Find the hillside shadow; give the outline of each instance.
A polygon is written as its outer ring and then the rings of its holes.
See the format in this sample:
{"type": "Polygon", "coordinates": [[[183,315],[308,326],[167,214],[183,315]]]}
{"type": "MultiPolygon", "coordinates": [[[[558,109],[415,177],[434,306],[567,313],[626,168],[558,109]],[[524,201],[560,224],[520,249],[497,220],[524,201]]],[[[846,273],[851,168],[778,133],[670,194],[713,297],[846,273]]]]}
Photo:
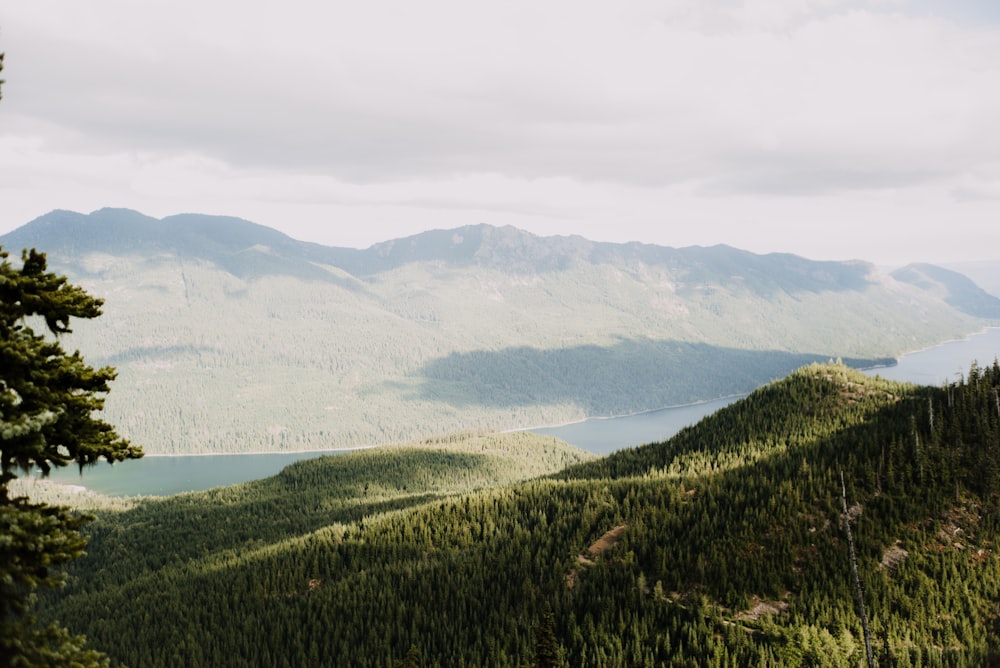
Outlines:
{"type": "Polygon", "coordinates": [[[188,344],[165,346],[139,346],[128,348],[100,358],[101,363],[115,366],[137,361],[156,362],[164,363],[182,360],[193,355],[213,353],[218,353],[219,349],[208,346],[188,344]]]}
{"type": "Polygon", "coordinates": [[[280,543],[336,523],[345,524],[422,505],[464,489],[458,481],[479,470],[488,476],[492,460],[483,454],[405,450],[330,456],[292,463],[275,475],[259,480],[202,491],[142,500],[136,507],[109,516],[107,521],[91,526],[88,553],[100,562],[108,551],[122,550],[131,555],[132,567],[121,574],[152,571],[229,550],[257,548],[280,543]],[[163,535],[172,535],[169,549],[165,548],[163,535]]]}
{"type": "MultiPolygon", "coordinates": [[[[523,347],[455,353],[431,361],[417,372],[421,383],[412,398],[446,402],[455,406],[482,406],[494,408],[510,408],[548,404],[572,403],[591,415],[615,415],[746,393],[774,379],[783,377],[803,365],[830,360],[830,355],[776,351],[754,351],[681,341],[624,338],[610,346],[587,345],[558,349],[523,347]]],[[[842,360],[850,367],[861,368],[895,364],[891,358],[850,358],[842,360]]]]}

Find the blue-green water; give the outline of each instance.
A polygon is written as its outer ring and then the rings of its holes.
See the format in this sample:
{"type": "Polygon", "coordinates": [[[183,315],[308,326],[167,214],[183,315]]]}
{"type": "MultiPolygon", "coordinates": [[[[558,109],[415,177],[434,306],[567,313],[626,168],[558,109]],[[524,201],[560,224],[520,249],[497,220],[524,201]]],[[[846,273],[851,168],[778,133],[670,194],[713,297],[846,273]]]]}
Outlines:
{"type": "Polygon", "coordinates": [[[739,395],[698,403],[668,408],[626,416],[610,418],[595,418],[562,426],[530,430],[536,433],[550,435],[565,441],[582,449],[599,454],[606,454],[627,447],[666,440],[685,427],[695,423],[704,417],[737,400],[739,395]]]}
{"type": "Polygon", "coordinates": [[[342,454],[343,451],[279,453],[235,455],[148,456],[142,459],[122,462],[112,465],[101,463],[84,469],[81,476],[78,468],[73,466],[53,471],[49,478],[61,484],[76,485],[110,496],[125,496],[146,495],[161,496],[231,485],[272,476],[291,463],[325,455],[342,454]]]}
{"type": "MultiPolygon", "coordinates": [[[[591,419],[583,422],[552,428],[532,430],[554,436],[586,450],[600,454],[606,454],[625,447],[661,441],[739,398],[734,397],[685,406],[673,407],[632,416],[606,419],[591,419]]],[[[956,380],[959,375],[967,373],[974,359],[982,366],[990,365],[1000,354],[1000,328],[992,328],[966,339],[949,342],[901,357],[896,365],[866,371],[871,375],[878,375],[890,379],[926,385],[937,385],[956,380]]]]}
{"type": "Polygon", "coordinates": [[[966,339],[947,342],[928,349],[903,356],[895,366],[868,370],[868,374],[881,376],[888,379],[909,382],[917,384],[939,386],[945,383],[957,381],[960,376],[966,376],[974,360],[981,367],[991,366],[1000,355],[1000,328],[989,328],[983,332],[966,339]]]}
{"type": "MultiPolygon", "coordinates": [[[[53,472],[52,478],[60,483],[80,485],[101,493],[114,496],[151,495],[166,495],[240,483],[274,475],[287,465],[296,461],[339,452],[331,451],[326,453],[310,452],[304,453],[151,457],[112,465],[102,464],[85,469],[82,477],[74,467],[53,472]]],[[[702,403],[670,408],[618,418],[594,419],[558,427],[531,430],[538,433],[552,435],[588,451],[605,454],[625,447],[664,440],[738,398],[732,397],[702,403]]],[[[867,372],[891,379],[929,385],[939,385],[956,379],[967,372],[974,359],[982,366],[990,365],[1000,354],[1000,328],[993,328],[964,340],[949,342],[902,357],[896,366],[874,369],[867,372]]]]}

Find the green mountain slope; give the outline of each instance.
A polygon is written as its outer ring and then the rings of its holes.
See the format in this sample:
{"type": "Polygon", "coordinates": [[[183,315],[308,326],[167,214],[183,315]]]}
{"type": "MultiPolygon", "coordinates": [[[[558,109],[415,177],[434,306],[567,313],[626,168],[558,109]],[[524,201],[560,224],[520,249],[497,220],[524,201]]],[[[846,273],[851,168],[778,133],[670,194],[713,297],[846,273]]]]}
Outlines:
{"type": "Polygon", "coordinates": [[[747,392],[808,362],[840,358],[854,365],[871,365],[906,351],[977,330],[986,322],[946,303],[940,294],[894,279],[861,262],[816,262],[789,255],[758,255],[727,247],[673,249],[639,244],[602,244],[575,237],[541,238],[516,229],[473,226],[390,241],[365,250],[330,248],[296,241],[276,231],[236,219],[187,214],[156,220],[131,211],[107,209],[86,215],[58,210],[0,238],[5,249],[36,246],[50,253],[50,266],[106,300],[104,317],[79,325],[67,342],[95,363],[115,365],[120,374],[106,405],[108,419],[149,453],[224,452],[313,449],[393,442],[466,429],[505,429],[641,411],[747,392]]]}
{"type": "MultiPolygon", "coordinates": [[[[669,440],[588,463],[574,463],[552,476],[447,496],[426,486],[452,466],[438,458],[434,478],[415,476],[413,497],[398,496],[409,454],[384,451],[377,466],[360,467],[342,484],[337,459],[301,463],[269,482],[138,506],[127,512],[103,512],[93,527],[89,553],[58,598],[45,601],[44,610],[130,666],[322,665],[385,666],[418,652],[423,666],[520,666],[533,663],[540,635],[557,645],[568,666],[861,666],[864,651],[841,510],[841,471],[875,654],[883,665],[983,666],[997,659],[1000,581],[1000,367],[973,368],[963,383],[939,389],[876,380],[838,365],[811,365],[758,391],[669,440]],[[358,475],[380,495],[368,506],[358,475]],[[279,485],[284,503],[257,502],[279,485]],[[284,518],[309,508],[316,524],[284,518]],[[244,507],[223,509],[235,493],[244,507]]],[[[463,454],[452,462],[459,472],[470,467],[463,454]]]]}

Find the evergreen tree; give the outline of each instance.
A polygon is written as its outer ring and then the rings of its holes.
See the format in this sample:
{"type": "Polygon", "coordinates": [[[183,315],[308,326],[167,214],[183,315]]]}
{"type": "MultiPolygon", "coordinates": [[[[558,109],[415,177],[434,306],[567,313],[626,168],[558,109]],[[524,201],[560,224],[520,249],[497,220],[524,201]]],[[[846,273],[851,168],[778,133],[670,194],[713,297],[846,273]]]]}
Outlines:
{"type": "Polygon", "coordinates": [[[396,668],[420,668],[421,665],[419,648],[415,645],[411,644],[404,659],[395,661],[393,666],[396,668]]]}
{"type": "Polygon", "coordinates": [[[536,635],[536,668],[559,668],[562,664],[560,646],[555,634],[555,618],[552,610],[547,605],[543,611],[536,635]]]}
{"type": "Polygon", "coordinates": [[[86,518],[74,515],[66,508],[31,503],[26,497],[11,496],[9,484],[20,473],[27,473],[36,467],[46,474],[55,466],[92,464],[103,458],[109,462],[140,457],[143,452],[119,437],[111,426],[93,416],[100,409],[115,373],[111,368],[94,369],[87,365],[78,351],[68,355],[55,338],[70,331],[70,318],[97,318],[102,303],[62,277],[47,271],[45,255],[34,250],[24,252],[20,269],[7,262],[8,253],[0,249],[0,664],[40,666],[100,666],[108,663],[100,654],[83,648],[83,640],[54,625],[37,629],[31,610],[35,589],[60,585],[62,574],[55,568],[82,555],[85,541],[77,531],[86,518]],[[34,333],[32,324],[43,324],[51,338],[34,333]]]}

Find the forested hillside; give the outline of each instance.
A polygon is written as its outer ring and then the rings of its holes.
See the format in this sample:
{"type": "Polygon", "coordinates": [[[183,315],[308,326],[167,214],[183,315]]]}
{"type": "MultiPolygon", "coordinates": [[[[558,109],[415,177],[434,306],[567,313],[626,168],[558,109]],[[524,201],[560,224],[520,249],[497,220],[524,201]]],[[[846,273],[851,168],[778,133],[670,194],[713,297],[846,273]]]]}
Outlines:
{"type": "MultiPolygon", "coordinates": [[[[465,477],[482,469],[474,448],[380,451],[370,463],[346,457],[299,463],[266,482],[156,502],[143,500],[127,511],[101,511],[90,530],[89,556],[75,566],[68,588],[42,603],[45,612],[128,666],[326,665],[511,666],[540,665],[593,666],[863,666],[865,653],[844,520],[848,518],[874,654],[880,666],[984,666],[997,661],[1000,634],[1000,367],[995,362],[946,387],[918,387],[865,376],[839,364],[810,365],[749,395],[669,440],[568,467],[548,477],[494,486],[465,477]]],[[[567,456],[551,441],[544,448],[559,458],[567,456]]]]}
{"type": "Polygon", "coordinates": [[[677,249],[639,244],[600,244],[577,237],[538,237],[519,230],[482,225],[430,232],[359,249],[330,248],[296,241],[276,231],[238,219],[188,214],[157,220],[132,211],[107,209],[88,215],[56,210],[0,238],[3,247],[14,252],[31,245],[48,253],[50,266],[105,301],[103,318],[78,325],[64,344],[79,348],[89,361],[115,366],[120,374],[106,403],[106,416],[122,433],[151,454],[316,449],[392,442],[467,429],[506,429],[633,412],[745,393],[808,362],[839,358],[854,366],[872,365],[902,353],[980,329],[987,321],[949,303],[940,290],[896,280],[864,262],[817,262],[790,255],[758,255],[725,246],[677,249]]]}

